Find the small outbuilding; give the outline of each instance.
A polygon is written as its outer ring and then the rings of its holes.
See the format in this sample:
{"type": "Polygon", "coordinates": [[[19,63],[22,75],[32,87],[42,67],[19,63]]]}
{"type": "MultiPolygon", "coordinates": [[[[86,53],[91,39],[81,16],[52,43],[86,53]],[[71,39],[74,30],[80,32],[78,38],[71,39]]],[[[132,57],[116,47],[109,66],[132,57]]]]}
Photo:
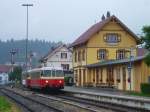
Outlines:
{"type": "Polygon", "coordinates": [[[0,65],[0,85],[3,85],[8,83],[9,81],[9,76],[8,75],[11,71],[11,66],[4,65],[0,65]]]}

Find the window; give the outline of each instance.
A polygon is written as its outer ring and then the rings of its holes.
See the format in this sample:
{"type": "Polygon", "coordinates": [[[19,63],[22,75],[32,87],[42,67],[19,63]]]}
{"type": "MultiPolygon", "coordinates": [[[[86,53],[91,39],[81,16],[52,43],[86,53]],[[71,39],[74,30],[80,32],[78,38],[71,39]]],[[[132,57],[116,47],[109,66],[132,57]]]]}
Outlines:
{"type": "Polygon", "coordinates": [[[124,59],[125,57],[125,50],[123,49],[119,50],[117,50],[116,55],[116,59],[124,59]]]}
{"type": "Polygon", "coordinates": [[[64,70],[69,70],[69,64],[61,64],[61,66],[63,69],[64,70]]]}
{"type": "Polygon", "coordinates": [[[66,59],[67,57],[67,53],[61,53],[61,59],[66,59]]]}
{"type": "Polygon", "coordinates": [[[42,76],[47,77],[51,77],[51,70],[45,70],[42,72],[42,76]]]}
{"type": "Polygon", "coordinates": [[[52,77],[55,77],[55,70],[52,70],[52,77]]]}
{"type": "Polygon", "coordinates": [[[101,49],[97,51],[97,58],[99,59],[103,59],[101,60],[106,59],[106,49],[101,49]]]}
{"type": "Polygon", "coordinates": [[[77,62],[77,52],[75,52],[75,62],[77,62]]]}
{"type": "Polygon", "coordinates": [[[31,78],[35,79],[40,78],[41,74],[41,71],[34,71],[29,74],[31,74],[31,78]]]}
{"type": "Polygon", "coordinates": [[[63,77],[64,75],[63,71],[61,70],[56,70],[56,77],[63,77]]]}
{"type": "Polygon", "coordinates": [[[81,51],[79,51],[78,54],[78,61],[81,61],[81,51]]]}
{"type": "Polygon", "coordinates": [[[83,50],[82,53],[82,60],[85,61],[85,50],[83,50]]]}
{"type": "Polygon", "coordinates": [[[108,33],[110,34],[106,34],[104,37],[105,42],[110,43],[116,43],[120,42],[120,36],[116,33],[108,33]]]}

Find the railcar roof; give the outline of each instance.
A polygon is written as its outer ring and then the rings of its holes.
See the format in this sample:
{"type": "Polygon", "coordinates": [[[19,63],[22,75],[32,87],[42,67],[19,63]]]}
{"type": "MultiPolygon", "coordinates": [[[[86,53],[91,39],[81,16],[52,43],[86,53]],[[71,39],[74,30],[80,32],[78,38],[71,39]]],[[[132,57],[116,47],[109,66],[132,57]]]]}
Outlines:
{"type": "Polygon", "coordinates": [[[60,67],[44,67],[40,68],[35,68],[27,71],[30,72],[35,71],[48,70],[64,70],[60,67]]]}

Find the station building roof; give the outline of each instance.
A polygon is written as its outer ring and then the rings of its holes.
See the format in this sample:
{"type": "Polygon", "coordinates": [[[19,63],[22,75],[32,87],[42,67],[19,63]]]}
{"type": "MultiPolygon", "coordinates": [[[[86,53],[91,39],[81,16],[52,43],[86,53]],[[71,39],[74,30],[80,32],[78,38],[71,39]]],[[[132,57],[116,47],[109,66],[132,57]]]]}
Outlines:
{"type": "Polygon", "coordinates": [[[138,57],[134,57],[130,59],[129,58],[125,59],[122,59],[118,60],[120,59],[116,60],[110,60],[102,61],[97,63],[86,65],[87,68],[94,68],[98,67],[107,66],[119,64],[126,64],[130,62],[131,61],[132,62],[136,62],[144,59],[146,57],[144,56],[140,56],[138,57]]]}
{"type": "Polygon", "coordinates": [[[86,43],[92,36],[93,35],[102,30],[103,27],[113,19],[127,32],[131,35],[132,35],[133,39],[134,37],[138,44],[139,42],[140,44],[140,40],[138,36],[134,33],[122,22],[114,15],[113,15],[109,17],[104,20],[101,21],[97,23],[92,26],[80,36],[69,46],[72,47],[80,45],[86,43]]]}

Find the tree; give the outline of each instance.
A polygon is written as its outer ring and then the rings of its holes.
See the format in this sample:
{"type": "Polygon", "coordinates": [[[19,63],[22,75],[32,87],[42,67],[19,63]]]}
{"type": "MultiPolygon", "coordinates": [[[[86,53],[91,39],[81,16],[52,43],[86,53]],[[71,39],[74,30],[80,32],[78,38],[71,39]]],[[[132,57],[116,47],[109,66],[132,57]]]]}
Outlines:
{"type": "MultiPolygon", "coordinates": [[[[150,50],[150,26],[144,26],[142,29],[142,30],[144,34],[144,37],[143,35],[142,39],[145,45],[145,47],[149,52],[150,50]]],[[[150,65],[150,53],[146,56],[145,61],[145,62],[149,67],[150,65]]]]}
{"type": "Polygon", "coordinates": [[[16,81],[14,80],[21,81],[22,68],[20,67],[15,67],[13,73],[12,71],[9,75],[9,79],[14,81],[16,81]]]}

